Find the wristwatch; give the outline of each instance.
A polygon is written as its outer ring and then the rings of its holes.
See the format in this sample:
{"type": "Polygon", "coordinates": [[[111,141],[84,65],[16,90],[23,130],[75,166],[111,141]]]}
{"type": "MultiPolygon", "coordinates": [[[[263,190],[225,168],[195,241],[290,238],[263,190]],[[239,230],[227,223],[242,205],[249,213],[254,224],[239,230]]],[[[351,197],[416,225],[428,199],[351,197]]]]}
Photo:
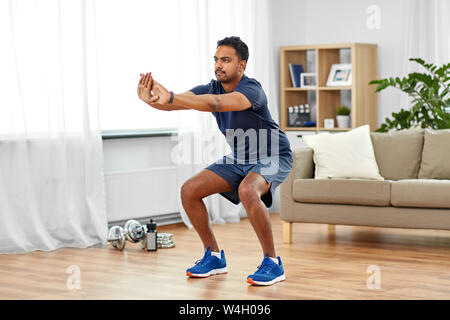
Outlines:
{"type": "Polygon", "coordinates": [[[173,91],[170,91],[170,97],[169,104],[172,104],[174,98],[174,94],[173,91]]]}

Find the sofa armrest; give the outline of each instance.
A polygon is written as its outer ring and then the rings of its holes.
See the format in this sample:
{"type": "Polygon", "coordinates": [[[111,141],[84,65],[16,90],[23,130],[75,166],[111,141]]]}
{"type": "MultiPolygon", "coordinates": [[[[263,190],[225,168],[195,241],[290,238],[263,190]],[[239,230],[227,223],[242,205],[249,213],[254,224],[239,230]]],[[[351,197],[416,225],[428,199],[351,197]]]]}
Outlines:
{"type": "Polygon", "coordinates": [[[298,179],[314,178],[314,170],[313,153],[313,149],[308,147],[303,147],[301,148],[297,148],[293,150],[293,167],[291,173],[293,173],[293,180],[298,179]]]}
{"type": "Polygon", "coordinates": [[[298,149],[293,150],[293,167],[288,177],[280,186],[280,219],[285,221],[289,221],[293,220],[294,212],[294,206],[295,202],[293,198],[293,193],[292,191],[294,179],[305,179],[314,177],[313,149],[308,147],[296,148],[298,149]]]}

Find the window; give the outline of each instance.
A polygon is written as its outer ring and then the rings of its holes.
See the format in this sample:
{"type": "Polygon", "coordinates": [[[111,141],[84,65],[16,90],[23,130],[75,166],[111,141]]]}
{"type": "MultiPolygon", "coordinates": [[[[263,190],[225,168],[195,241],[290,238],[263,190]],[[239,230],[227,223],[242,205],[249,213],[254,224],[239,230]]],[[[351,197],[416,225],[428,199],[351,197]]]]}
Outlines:
{"type": "MultiPolygon", "coordinates": [[[[251,22],[254,13],[251,1],[236,0],[224,2],[217,1],[183,0],[96,0],[97,42],[98,57],[100,121],[102,130],[117,130],[177,127],[179,112],[166,112],[153,109],[138,98],[137,89],[139,74],[151,71],[157,81],[164,85],[167,89],[177,93],[184,92],[199,84],[204,84],[214,77],[214,56],[217,40],[234,34],[239,35],[252,48],[253,42],[247,40],[252,26],[251,22]]],[[[247,67],[247,74],[251,74],[253,61],[247,67]]]]}
{"type": "Polygon", "coordinates": [[[166,112],[154,109],[139,99],[137,95],[137,85],[140,78],[139,74],[151,71],[157,80],[170,90],[177,92],[189,90],[191,88],[179,88],[177,79],[178,57],[178,46],[177,42],[178,24],[173,16],[177,9],[177,3],[173,1],[138,1],[98,0],[96,4],[97,37],[99,88],[100,122],[102,130],[136,129],[178,127],[178,117],[176,112],[166,112]]]}
{"type": "MultiPolygon", "coordinates": [[[[2,48],[0,52],[0,86],[3,90],[0,102],[0,134],[55,134],[71,132],[78,133],[84,129],[88,118],[94,128],[98,128],[98,122],[102,131],[137,131],[142,133],[145,129],[177,128],[180,113],[188,115],[189,111],[167,112],[153,109],[138,98],[137,89],[139,74],[151,71],[156,79],[168,89],[178,93],[186,91],[197,85],[206,83],[214,77],[214,56],[217,40],[229,35],[239,35],[251,48],[254,44],[246,39],[251,33],[253,12],[252,1],[232,0],[226,2],[199,0],[128,0],[60,1],[56,2],[31,0],[27,1],[0,2],[0,36],[2,48]],[[90,108],[86,114],[86,100],[90,108]],[[97,104],[99,108],[99,119],[97,115],[97,104]]],[[[252,71],[252,62],[248,62],[247,71],[252,71]]]]}

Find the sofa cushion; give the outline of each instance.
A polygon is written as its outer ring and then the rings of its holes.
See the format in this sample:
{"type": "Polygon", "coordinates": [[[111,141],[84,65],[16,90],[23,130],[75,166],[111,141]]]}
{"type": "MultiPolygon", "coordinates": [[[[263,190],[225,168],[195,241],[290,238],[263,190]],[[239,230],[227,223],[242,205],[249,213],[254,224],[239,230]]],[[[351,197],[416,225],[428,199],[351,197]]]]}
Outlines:
{"type": "Polygon", "coordinates": [[[424,144],[422,157],[420,170],[418,175],[419,179],[450,179],[450,129],[437,130],[425,129],[424,144]]]}
{"type": "Polygon", "coordinates": [[[361,205],[382,206],[390,206],[390,185],[391,181],[387,180],[344,179],[295,179],[293,185],[293,199],[299,202],[310,203],[343,204],[361,205]]]}
{"type": "Polygon", "coordinates": [[[371,132],[371,137],[376,159],[381,175],[386,179],[392,180],[409,179],[417,179],[420,166],[424,136],[424,129],[411,129],[409,130],[402,130],[385,133],[371,132]]]}
{"type": "Polygon", "coordinates": [[[370,129],[369,125],[364,125],[346,132],[338,133],[324,133],[316,135],[311,135],[303,136],[303,140],[309,147],[313,149],[313,158],[315,166],[315,179],[344,178],[356,178],[363,179],[384,180],[380,173],[377,165],[370,135],[370,129]]]}
{"type": "Polygon", "coordinates": [[[435,208],[450,208],[450,180],[415,179],[408,179],[406,180],[392,181],[391,190],[391,202],[393,206],[402,207],[412,207],[435,208]]]}

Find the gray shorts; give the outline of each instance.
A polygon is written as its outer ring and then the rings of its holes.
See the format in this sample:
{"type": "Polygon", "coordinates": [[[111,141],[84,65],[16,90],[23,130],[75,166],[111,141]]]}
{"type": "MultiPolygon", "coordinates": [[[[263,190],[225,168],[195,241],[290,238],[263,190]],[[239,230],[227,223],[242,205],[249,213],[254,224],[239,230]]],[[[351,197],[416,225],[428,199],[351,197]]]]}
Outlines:
{"type": "Polygon", "coordinates": [[[259,160],[254,163],[246,164],[239,163],[234,160],[228,155],[205,168],[214,172],[223,178],[229,183],[233,190],[219,194],[235,204],[239,204],[240,202],[238,191],[239,186],[242,180],[251,172],[255,172],[264,177],[267,183],[271,183],[270,191],[260,197],[268,209],[272,205],[275,190],[288,176],[292,168],[292,164],[293,160],[291,155],[274,157],[270,157],[265,159],[259,160]]]}

